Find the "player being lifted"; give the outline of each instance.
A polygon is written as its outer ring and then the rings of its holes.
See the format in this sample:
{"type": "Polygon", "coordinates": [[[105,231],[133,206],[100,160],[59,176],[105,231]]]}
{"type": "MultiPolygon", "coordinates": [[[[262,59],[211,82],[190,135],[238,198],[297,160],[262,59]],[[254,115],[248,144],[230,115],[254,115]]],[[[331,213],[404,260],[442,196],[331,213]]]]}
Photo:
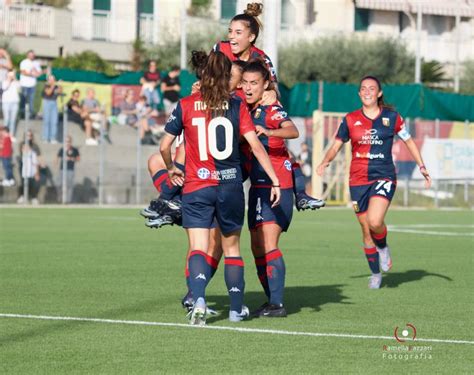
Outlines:
{"type": "Polygon", "coordinates": [[[243,263],[240,253],[239,239],[244,217],[244,198],[238,145],[240,136],[244,137],[250,145],[254,154],[270,177],[272,185],[270,199],[276,207],[280,201],[280,189],[279,182],[265,149],[258,139],[246,105],[239,98],[231,97],[229,87],[231,63],[222,53],[212,51],[202,72],[201,88],[199,92],[180,100],[165,128],[166,133],[160,145],[160,151],[173,184],[183,186],[182,203],[183,225],[187,232],[191,251],[189,258],[190,287],[196,301],[190,314],[190,324],[205,325],[206,317],[205,290],[209,276],[210,269],[206,259],[206,253],[209,243],[209,234],[215,218],[222,233],[221,240],[225,258],[225,279],[230,298],[229,321],[238,322],[248,316],[248,310],[243,304],[244,281],[243,274],[243,263]],[[171,156],[171,147],[176,137],[183,132],[186,156],[185,173],[174,165],[171,156]]]}
{"type": "Polygon", "coordinates": [[[431,187],[431,179],[416,145],[405,127],[405,123],[400,115],[389,106],[385,105],[380,81],[376,77],[366,76],[360,81],[359,96],[362,103],[362,108],[346,115],[339,127],[334,142],[317,168],[318,175],[322,176],[325,169],[336,156],[344,143],[350,141],[352,148],[352,157],[349,182],[352,203],[362,230],[364,249],[372,275],[369,280],[369,289],[379,289],[382,281],[382,275],[380,269],[385,272],[389,271],[392,266],[390,250],[387,244],[387,228],[385,224],[385,217],[396,188],[396,179],[395,168],[392,158],[393,139],[396,134],[403,140],[425,179],[426,188],[431,187]]]}

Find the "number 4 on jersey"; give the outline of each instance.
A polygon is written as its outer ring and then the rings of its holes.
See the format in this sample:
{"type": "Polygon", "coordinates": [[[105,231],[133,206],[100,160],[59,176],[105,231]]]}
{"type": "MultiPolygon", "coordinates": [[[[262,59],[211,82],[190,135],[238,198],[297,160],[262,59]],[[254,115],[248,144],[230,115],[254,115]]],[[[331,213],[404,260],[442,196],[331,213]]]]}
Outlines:
{"type": "Polygon", "coordinates": [[[208,161],[208,146],[209,148],[209,152],[214,159],[221,160],[227,159],[232,154],[233,148],[233,126],[229,119],[222,117],[212,118],[206,130],[206,122],[204,117],[192,118],[192,125],[198,127],[198,144],[200,160],[203,161],[208,161]],[[224,142],[225,146],[221,152],[217,146],[218,141],[217,138],[217,129],[220,125],[224,127],[224,142]]]}
{"type": "Polygon", "coordinates": [[[388,192],[389,193],[390,193],[392,185],[392,181],[378,180],[375,189],[376,194],[386,196],[388,192]]]}

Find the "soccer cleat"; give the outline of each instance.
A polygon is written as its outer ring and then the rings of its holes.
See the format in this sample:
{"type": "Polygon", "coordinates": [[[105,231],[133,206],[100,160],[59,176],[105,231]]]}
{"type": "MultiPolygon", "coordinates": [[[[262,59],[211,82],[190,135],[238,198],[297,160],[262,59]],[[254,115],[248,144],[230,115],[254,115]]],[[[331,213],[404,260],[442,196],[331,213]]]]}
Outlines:
{"type": "Polygon", "coordinates": [[[172,225],[175,223],[172,217],[168,215],[163,215],[165,216],[160,216],[152,218],[148,218],[145,222],[145,225],[150,228],[159,228],[165,225],[172,225]]]}
{"type": "Polygon", "coordinates": [[[283,305],[269,304],[260,312],[260,317],[286,317],[287,315],[286,309],[285,309],[283,305]]]}
{"type": "Polygon", "coordinates": [[[379,256],[380,266],[382,270],[382,271],[387,272],[392,268],[392,263],[390,250],[391,249],[387,246],[383,248],[377,248],[378,253],[379,251],[379,256]]]}
{"type": "Polygon", "coordinates": [[[182,307],[188,310],[189,311],[191,311],[194,305],[194,301],[195,302],[191,291],[188,291],[188,292],[183,298],[181,302],[182,307]]]}
{"type": "Polygon", "coordinates": [[[150,207],[150,206],[145,208],[140,211],[140,215],[146,218],[154,218],[160,215],[155,211],[150,207]]]}
{"type": "Polygon", "coordinates": [[[305,193],[298,193],[296,197],[296,207],[298,211],[303,210],[309,209],[313,210],[321,208],[325,206],[325,201],[320,199],[314,198],[310,196],[305,193]]]}
{"type": "Polygon", "coordinates": [[[231,310],[230,312],[229,310],[229,321],[234,322],[239,322],[249,317],[250,315],[250,313],[248,307],[244,305],[242,305],[242,307],[241,312],[231,310]]]}
{"type": "Polygon", "coordinates": [[[205,302],[203,298],[201,297],[199,298],[198,298],[193,307],[193,308],[189,314],[189,323],[192,325],[204,326],[206,323],[206,315],[207,307],[205,302]]]}
{"type": "Polygon", "coordinates": [[[181,202],[178,200],[168,200],[160,198],[151,200],[148,208],[143,209],[140,213],[143,216],[149,218],[154,218],[158,216],[168,216],[172,218],[174,224],[181,225],[182,223],[182,219],[181,202]]]}
{"type": "Polygon", "coordinates": [[[369,279],[369,283],[368,285],[369,289],[379,289],[381,285],[382,281],[382,274],[380,273],[376,274],[372,274],[370,278],[369,279]]]}
{"type": "Polygon", "coordinates": [[[251,312],[251,316],[254,317],[259,317],[261,312],[270,304],[267,302],[266,302],[260,306],[260,307],[255,310],[251,312]]]}

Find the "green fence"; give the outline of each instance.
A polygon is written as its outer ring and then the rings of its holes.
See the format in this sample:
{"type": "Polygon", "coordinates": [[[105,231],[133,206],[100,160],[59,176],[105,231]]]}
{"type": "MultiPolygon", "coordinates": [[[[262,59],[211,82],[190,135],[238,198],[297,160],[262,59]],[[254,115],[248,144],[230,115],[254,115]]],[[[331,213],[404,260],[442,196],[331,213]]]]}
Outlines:
{"type": "MultiPolygon", "coordinates": [[[[459,121],[474,121],[474,96],[446,93],[433,90],[418,84],[409,84],[405,85],[384,85],[384,96],[387,102],[395,106],[398,111],[405,117],[459,121]]],[[[282,101],[291,116],[311,117],[313,112],[319,108],[319,93],[321,89],[319,82],[299,83],[290,89],[280,84],[282,101]]],[[[360,107],[360,102],[358,96],[358,86],[353,84],[322,83],[323,87],[322,110],[329,112],[350,112],[360,107]]],[[[53,73],[57,79],[73,82],[89,82],[99,84],[123,84],[138,85],[143,72],[126,72],[116,76],[108,76],[102,73],[64,69],[53,69],[53,73]]],[[[187,71],[182,71],[180,75],[182,96],[188,95],[196,78],[193,74],[187,71]]]]}

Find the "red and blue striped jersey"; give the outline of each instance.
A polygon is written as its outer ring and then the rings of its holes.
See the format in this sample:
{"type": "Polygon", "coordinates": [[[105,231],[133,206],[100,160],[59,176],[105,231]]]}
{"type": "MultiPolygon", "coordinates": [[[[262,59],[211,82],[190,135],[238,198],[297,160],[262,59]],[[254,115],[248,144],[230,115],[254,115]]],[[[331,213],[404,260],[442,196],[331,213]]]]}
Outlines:
{"type": "MultiPolygon", "coordinates": [[[[270,58],[263,51],[252,45],[250,49],[250,59],[261,58],[263,59],[270,73],[272,82],[277,82],[276,71],[270,58]]],[[[213,50],[217,52],[218,50],[228,57],[231,61],[240,60],[240,58],[232,53],[230,46],[230,41],[221,41],[214,46],[213,50]]]]}
{"type": "Polygon", "coordinates": [[[177,106],[171,115],[165,127],[165,132],[177,136],[184,132],[184,138],[186,158],[185,167],[185,183],[183,189],[184,194],[189,193],[207,187],[227,183],[242,183],[242,175],[240,166],[239,147],[240,136],[255,130],[250,114],[246,105],[241,99],[234,97],[224,104],[225,113],[221,116],[211,117],[205,106],[200,93],[198,92],[180,100],[177,106]]]}
{"type": "MultiPolygon", "coordinates": [[[[260,140],[264,146],[270,158],[273,167],[279,179],[280,183],[282,189],[293,188],[292,165],[288,151],[286,147],[284,139],[277,137],[260,137],[260,140]]],[[[288,115],[278,101],[273,104],[268,106],[259,105],[251,111],[252,119],[255,126],[259,125],[267,129],[279,129],[282,123],[286,121],[291,121],[288,115]]],[[[266,187],[271,186],[272,182],[256,158],[252,156],[250,172],[250,178],[252,186],[257,187],[266,187]]]]}
{"type": "Polygon", "coordinates": [[[352,156],[349,182],[350,186],[364,185],[380,179],[389,179],[395,182],[396,178],[395,168],[392,157],[392,147],[395,134],[406,140],[411,137],[405,128],[405,124],[403,119],[396,111],[383,107],[377,117],[373,120],[365,116],[362,109],[357,110],[346,115],[340,125],[335,138],[339,139],[343,142],[351,141],[352,151],[352,156]]]}

